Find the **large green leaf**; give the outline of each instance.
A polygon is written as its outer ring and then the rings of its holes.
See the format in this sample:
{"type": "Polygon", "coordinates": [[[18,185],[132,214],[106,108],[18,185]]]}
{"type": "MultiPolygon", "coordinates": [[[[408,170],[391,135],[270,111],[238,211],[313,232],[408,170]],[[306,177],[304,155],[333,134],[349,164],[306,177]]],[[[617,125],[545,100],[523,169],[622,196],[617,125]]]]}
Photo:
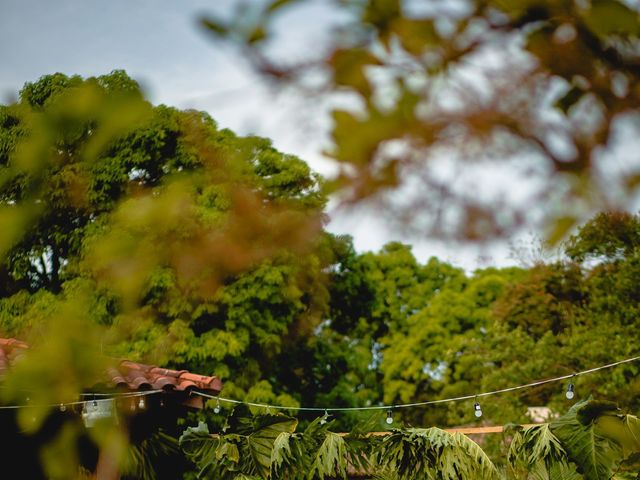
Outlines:
{"type": "Polygon", "coordinates": [[[346,479],[346,472],[348,461],[346,444],[343,438],[338,434],[331,432],[327,432],[325,438],[317,452],[315,458],[311,472],[310,477],[315,473],[323,480],[328,476],[330,477],[339,476],[346,479]]]}
{"type": "Polygon", "coordinates": [[[587,26],[596,34],[602,37],[606,37],[610,35],[638,35],[640,32],[640,19],[637,12],[630,8],[623,2],[616,0],[594,0],[589,8],[582,17],[587,26]]]}
{"type": "Polygon", "coordinates": [[[637,417],[630,415],[602,415],[598,420],[595,427],[600,434],[608,438],[615,440],[622,448],[624,458],[636,453],[640,452],[640,421],[637,417]]]}
{"type": "MultiPolygon", "coordinates": [[[[265,479],[270,477],[272,454],[276,440],[282,434],[290,434],[294,432],[297,425],[297,419],[281,415],[267,415],[256,417],[235,417],[232,422],[236,430],[244,433],[230,433],[215,438],[210,435],[206,424],[201,423],[196,427],[188,428],[180,438],[180,445],[186,456],[200,468],[199,477],[203,476],[220,479],[235,479],[241,474],[253,478],[260,478],[265,479]]],[[[283,448],[281,439],[278,450],[283,448]]]]}
{"type": "Polygon", "coordinates": [[[200,422],[197,427],[188,427],[179,438],[179,445],[186,457],[199,467],[199,477],[213,470],[221,463],[221,459],[217,457],[216,453],[221,443],[221,439],[215,439],[210,436],[208,428],[204,422],[200,422]]]}
{"type": "Polygon", "coordinates": [[[265,416],[257,417],[258,421],[256,428],[251,434],[246,437],[246,444],[255,468],[259,475],[263,478],[270,477],[272,452],[275,441],[282,432],[293,433],[297,427],[298,421],[294,418],[282,415],[267,415],[265,416]]]}
{"type": "Polygon", "coordinates": [[[281,432],[275,440],[271,454],[271,465],[272,471],[280,469],[291,455],[290,439],[292,434],[288,432],[281,432]]]}
{"type": "Polygon", "coordinates": [[[623,458],[622,446],[610,436],[605,434],[597,426],[603,417],[616,416],[615,410],[612,410],[609,404],[603,409],[601,403],[588,400],[576,404],[567,413],[551,424],[550,428],[553,434],[559,439],[567,453],[569,459],[577,465],[579,472],[583,474],[585,480],[595,480],[610,479],[623,458]]]}

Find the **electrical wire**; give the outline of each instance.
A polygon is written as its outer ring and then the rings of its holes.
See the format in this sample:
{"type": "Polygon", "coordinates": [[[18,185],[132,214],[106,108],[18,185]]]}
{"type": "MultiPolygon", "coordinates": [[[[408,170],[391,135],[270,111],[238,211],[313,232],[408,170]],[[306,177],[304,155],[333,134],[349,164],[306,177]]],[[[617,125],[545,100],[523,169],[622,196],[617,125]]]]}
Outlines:
{"type": "MultiPolygon", "coordinates": [[[[356,407],[306,407],[277,405],[245,401],[211,395],[193,390],[192,394],[206,398],[237,405],[241,404],[253,407],[278,410],[325,412],[388,410],[415,407],[454,402],[467,400],[515,391],[568,379],[640,360],[640,356],[636,356],[597,367],[569,374],[496,390],[442,399],[400,404],[356,407]]],[[[164,390],[149,390],[151,391],[115,393],[80,393],[81,397],[92,397],[92,400],[83,400],[48,404],[0,405],[0,410],[26,408],[51,408],[86,404],[91,401],[99,401],[94,397],[103,397],[99,400],[106,400],[124,398],[134,398],[157,394],[164,390]]]]}
{"type": "Polygon", "coordinates": [[[276,405],[238,400],[211,395],[201,392],[194,391],[193,394],[206,398],[213,399],[233,404],[243,404],[248,406],[268,409],[298,411],[323,412],[358,411],[381,410],[390,410],[454,402],[472,399],[520,390],[550,383],[556,382],[610,368],[623,364],[640,360],[640,356],[636,356],[597,367],[565,375],[532,382],[526,384],[480,393],[442,399],[410,403],[387,405],[382,405],[359,407],[301,407],[276,405]]]}
{"type": "MultiPolygon", "coordinates": [[[[112,397],[88,400],[83,400],[68,402],[61,402],[53,404],[33,404],[11,405],[0,405],[0,410],[27,408],[58,408],[63,406],[65,407],[77,405],[82,405],[94,401],[100,401],[124,398],[134,398],[147,396],[163,392],[163,390],[149,390],[151,391],[120,393],[114,393],[112,397]]],[[[94,394],[89,393],[80,395],[87,396],[91,396],[108,395],[106,394],[94,394]]]]}

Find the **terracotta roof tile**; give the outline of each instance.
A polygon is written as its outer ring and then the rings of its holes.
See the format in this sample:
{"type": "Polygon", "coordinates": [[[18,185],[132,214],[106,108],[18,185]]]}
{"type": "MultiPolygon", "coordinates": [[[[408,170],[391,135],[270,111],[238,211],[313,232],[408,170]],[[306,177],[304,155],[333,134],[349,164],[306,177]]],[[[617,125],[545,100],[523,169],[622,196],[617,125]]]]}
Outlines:
{"type": "MultiPolygon", "coordinates": [[[[183,392],[188,392],[194,389],[213,395],[219,394],[222,389],[222,382],[218,377],[199,375],[183,370],[174,370],[125,360],[121,360],[114,368],[109,368],[106,373],[106,380],[108,388],[115,388],[121,390],[139,391],[148,390],[161,390],[183,392]]],[[[4,375],[13,362],[29,348],[28,344],[15,339],[8,339],[0,338],[0,377],[4,375]]]]}

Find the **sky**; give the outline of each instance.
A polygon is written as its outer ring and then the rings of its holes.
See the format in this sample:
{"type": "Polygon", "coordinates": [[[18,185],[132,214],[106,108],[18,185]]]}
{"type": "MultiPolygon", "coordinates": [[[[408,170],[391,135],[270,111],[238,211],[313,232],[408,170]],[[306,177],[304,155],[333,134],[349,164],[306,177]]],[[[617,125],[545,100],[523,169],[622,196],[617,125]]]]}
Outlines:
{"type": "MultiPolygon", "coordinates": [[[[320,154],[329,145],[329,125],[328,104],[303,97],[297,92],[277,91],[254,73],[241,53],[227,44],[216,42],[199,26],[198,19],[207,14],[224,16],[237,6],[239,0],[102,0],[1,0],[0,5],[0,103],[11,101],[25,82],[37,80],[42,75],[57,72],[87,76],[104,74],[116,69],[123,69],[142,84],[150,101],[182,108],[192,108],[208,111],[221,127],[229,128],[239,134],[256,134],[271,138],[276,148],[284,152],[296,154],[323,175],[331,175],[334,165],[320,154]]],[[[512,242],[523,251],[514,258],[513,249],[507,241],[482,246],[454,244],[422,238],[411,238],[404,233],[390,228],[374,208],[349,211],[330,207],[328,231],[352,235],[358,251],[378,250],[388,241],[396,240],[411,244],[415,255],[423,262],[433,255],[469,270],[490,265],[503,266],[518,263],[518,257],[526,256],[528,235],[512,242]]],[[[312,2],[305,12],[293,12],[282,18],[279,25],[286,33],[286,48],[293,57],[301,58],[322,44],[335,15],[322,1],[312,2]]]]}

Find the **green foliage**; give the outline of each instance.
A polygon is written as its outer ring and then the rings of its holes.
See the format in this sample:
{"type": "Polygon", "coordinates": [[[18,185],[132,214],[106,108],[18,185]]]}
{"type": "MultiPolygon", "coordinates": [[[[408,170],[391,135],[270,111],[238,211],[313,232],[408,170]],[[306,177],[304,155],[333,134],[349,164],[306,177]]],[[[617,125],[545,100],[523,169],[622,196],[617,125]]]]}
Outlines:
{"type": "MultiPolygon", "coordinates": [[[[38,404],[47,405],[70,400],[102,376],[107,363],[97,352],[222,376],[236,396],[260,395],[289,404],[297,402],[267,382],[279,367],[270,360],[286,351],[298,338],[308,337],[321,319],[328,300],[324,271],[332,261],[332,252],[322,228],[322,210],[326,200],[317,175],[300,159],[276,151],[268,140],[255,137],[242,138],[218,127],[206,113],[149,105],[135,81],[119,70],[107,75],[86,79],[54,74],[25,85],[18,103],[0,107],[0,226],[5,226],[0,237],[0,334],[29,341],[35,353],[5,380],[4,400],[22,403],[22,392],[34,384],[45,387],[31,395],[38,404]]],[[[99,442],[126,441],[125,424],[99,442]]],[[[37,421],[22,419],[31,431],[39,428],[49,409],[36,412],[37,421]]],[[[126,451],[114,447],[114,459],[126,451]]]]}
{"type": "Polygon", "coordinates": [[[249,418],[241,416],[244,411],[238,407],[229,420],[229,430],[215,438],[210,436],[206,425],[187,429],[180,439],[180,445],[189,457],[200,469],[200,476],[228,479],[237,478],[238,475],[245,475],[251,478],[284,478],[297,479],[333,477],[337,475],[344,477],[346,473],[347,457],[347,448],[345,440],[337,434],[328,431],[328,426],[321,425],[319,419],[309,425],[302,434],[295,432],[298,423],[296,419],[282,415],[266,415],[249,418]]]}
{"type": "Polygon", "coordinates": [[[180,438],[180,444],[186,454],[199,468],[201,477],[235,478],[239,475],[245,475],[251,478],[287,478],[293,480],[336,478],[346,478],[348,466],[357,466],[360,471],[367,471],[371,465],[370,461],[377,441],[364,441],[364,434],[356,431],[346,437],[330,431],[331,423],[322,423],[320,417],[309,423],[303,431],[295,431],[298,424],[296,419],[282,415],[262,415],[247,417],[248,410],[238,407],[229,418],[224,433],[212,436],[204,423],[195,428],[188,428],[180,438]]]}
{"type": "Polygon", "coordinates": [[[619,469],[621,462],[632,452],[637,452],[640,447],[638,440],[640,433],[637,422],[637,418],[619,414],[619,411],[614,404],[602,402],[582,402],[573,406],[568,413],[552,423],[551,429],[564,445],[568,456],[578,467],[578,472],[582,474],[585,480],[596,480],[602,478],[611,478],[619,469]]]}
{"type": "Polygon", "coordinates": [[[569,460],[560,440],[553,434],[549,423],[537,426],[517,427],[510,445],[508,456],[508,461],[517,471],[520,467],[525,471],[530,473],[534,480],[571,479],[579,479],[580,475],[575,472],[575,468],[569,465],[569,460]]]}
{"type": "MultiPolygon", "coordinates": [[[[565,247],[571,260],[527,268],[487,269],[469,273],[433,258],[422,265],[406,245],[393,242],[378,252],[356,253],[350,238],[330,236],[321,230],[325,199],[320,179],[299,159],[276,151],[266,139],[238,137],[217,127],[207,114],[147,104],[134,81],[121,71],[91,79],[54,74],[24,87],[19,103],[0,107],[0,220],[3,261],[0,267],[0,333],[29,340],[34,346],[32,359],[21,363],[5,382],[4,401],[18,402],[33,377],[48,388],[32,395],[41,405],[70,400],[83,386],[92,385],[107,363],[91,354],[99,349],[115,356],[222,376],[228,397],[285,405],[357,406],[421,401],[498,389],[554,375],[566,374],[637,354],[640,256],[637,250],[638,216],[603,213],[580,229],[565,247]]],[[[366,468],[374,449],[358,435],[342,438],[305,416],[302,433],[280,420],[262,425],[235,425],[213,449],[188,439],[193,458],[210,458],[200,468],[228,478],[279,475],[295,478],[344,476],[348,462],[366,468]]],[[[527,431],[511,448],[518,467],[540,478],[570,476],[571,465],[545,461],[565,454],[585,464],[584,442],[572,443],[580,429],[571,421],[571,430],[527,431]]],[[[483,457],[462,439],[420,429],[397,434],[398,445],[409,435],[432,459],[451,479],[483,457]],[[445,452],[461,449],[469,455],[461,459],[445,452]],[[441,451],[428,450],[433,439],[441,443],[441,451]]],[[[577,378],[576,392],[614,398],[633,411],[639,409],[638,365],[627,364],[610,371],[577,378]]],[[[546,385],[482,405],[486,416],[496,422],[526,421],[526,407],[547,405],[554,413],[565,409],[566,401],[558,385],[546,385]]],[[[403,420],[413,425],[458,425],[476,421],[468,404],[459,404],[402,412],[403,420]]],[[[628,430],[588,471],[625,467],[615,450],[633,451],[634,421],[627,417],[628,430]]],[[[392,30],[398,28],[395,10],[371,11],[368,22],[392,30]]],[[[50,409],[37,410],[19,420],[25,429],[38,430],[50,409]]],[[[335,420],[334,429],[349,430],[362,418],[348,413],[335,420]]],[[[343,72],[335,81],[365,89],[361,74],[343,72]]],[[[56,457],[73,466],[75,456],[50,454],[46,462],[56,457]]],[[[491,438],[484,448],[493,456],[501,449],[491,438]]],[[[599,416],[598,425],[613,422],[614,415],[599,416]]],[[[211,425],[221,426],[221,417],[210,417],[211,425]]],[[[69,430],[61,444],[79,432],[69,430]]],[[[371,149],[364,138],[357,149],[371,149]]],[[[113,434],[123,440],[127,433],[119,430],[113,434]]]]}
{"type": "Polygon", "coordinates": [[[509,452],[509,462],[515,466],[521,466],[536,479],[572,478],[590,480],[606,478],[618,478],[618,474],[625,471],[624,462],[640,450],[640,431],[637,417],[630,415],[622,415],[613,403],[586,400],[576,404],[564,415],[548,424],[516,429],[509,452]]]}
{"type": "MultiPolygon", "coordinates": [[[[639,294],[634,280],[638,273],[638,260],[632,250],[615,261],[582,264],[568,261],[536,265],[528,268],[488,269],[467,274],[434,259],[421,266],[405,246],[393,243],[378,253],[356,254],[348,242],[335,247],[338,253],[336,268],[331,277],[329,319],[310,341],[289,352],[295,354],[280,360],[289,366],[278,383],[303,394],[300,399],[306,405],[360,406],[375,402],[391,404],[438,399],[507,387],[554,375],[566,374],[635,355],[639,338],[635,326],[639,294]]],[[[557,385],[546,385],[515,395],[502,396],[483,406],[486,415],[497,423],[516,421],[528,423],[527,407],[549,406],[554,413],[566,406],[563,388],[557,385]]],[[[636,378],[637,366],[629,363],[613,370],[582,377],[577,380],[578,396],[588,393],[604,397],[613,395],[628,408],[637,409],[640,386],[636,378]]],[[[458,425],[475,421],[470,405],[461,403],[447,406],[401,411],[402,419],[414,425],[458,425]]],[[[337,420],[341,428],[348,429],[358,421],[358,415],[346,413],[337,420]]],[[[492,454],[498,453],[501,447],[496,442],[488,448],[492,454]]]]}
{"type": "Polygon", "coordinates": [[[502,478],[546,480],[589,480],[614,478],[626,473],[622,462],[640,453],[640,432],[637,416],[622,415],[608,403],[588,400],[576,404],[567,414],[546,424],[524,427],[514,426],[507,432],[511,437],[507,461],[509,471],[499,471],[479,445],[460,433],[449,433],[438,428],[405,428],[392,430],[385,437],[362,435],[359,429],[344,437],[331,431],[317,419],[301,433],[295,431],[295,419],[283,416],[238,417],[235,411],[229,423],[244,427],[241,434],[233,431],[211,437],[205,424],[185,430],[180,442],[187,455],[200,467],[200,477],[229,479],[245,474],[248,478],[306,480],[330,478],[347,478],[349,472],[384,479],[495,479],[502,478]],[[255,434],[270,440],[259,446],[271,449],[271,455],[251,456],[249,439],[255,434]]]}
{"type": "Polygon", "coordinates": [[[179,447],[176,439],[161,431],[153,433],[150,437],[145,439],[137,445],[130,445],[126,452],[121,470],[124,478],[128,478],[140,480],[157,480],[158,477],[166,479],[169,472],[161,472],[157,471],[164,466],[163,463],[168,458],[179,458],[179,447]]]}
{"type": "Polygon", "coordinates": [[[475,478],[488,479],[497,478],[497,471],[493,464],[479,446],[465,436],[459,433],[451,434],[435,427],[425,429],[410,429],[393,431],[389,436],[385,437],[380,446],[380,452],[377,463],[395,472],[399,479],[425,478],[432,479],[444,479],[451,480],[461,478],[475,478]]]}
{"type": "Polygon", "coordinates": [[[604,212],[597,215],[579,229],[578,233],[570,238],[567,243],[566,250],[567,255],[574,260],[581,262],[588,260],[596,260],[615,261],[631,256],[640,245],[640,222],[638,217],[625,212],[620,213],[612,212],[604,212]]]}

